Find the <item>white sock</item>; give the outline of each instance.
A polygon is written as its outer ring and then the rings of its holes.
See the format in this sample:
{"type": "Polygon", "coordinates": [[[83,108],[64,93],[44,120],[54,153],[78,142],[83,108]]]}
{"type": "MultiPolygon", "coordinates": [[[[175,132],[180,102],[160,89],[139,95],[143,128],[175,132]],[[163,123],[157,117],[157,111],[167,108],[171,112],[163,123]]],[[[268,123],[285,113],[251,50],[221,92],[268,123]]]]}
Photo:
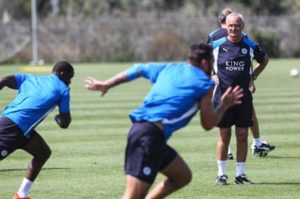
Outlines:
{"type": "Polygon", "coordinates": [[[226,154],[232,154],[231,148],[229,144],[228,149],[228,153],[226,154]]]}
{"type": "Polygon", "coordinates": [[[244,174],[245,164],[245,162],[236,162],[236,177],[242,175],[240,174],[244,174]]]}
{"type": "Polygon", "coordinates": [[[219,160],[217,160],[218,172],[218,176],[222,176],[222,175],[226,174],[226,159],[225,161],[219,160]]]}
{"type": "Polygon", "coordinates": [[[33,183],[33,182],[25,178],[24,178],[20,187],[17,193],[18,193],[18,194],[21,198],[26,197],[30,196],[29,195],[30,190],[33,183]]]}
{"type": "Polygon", "coordinates": [[[260,137],[258,138],[253,138],[253,141],[254,145],[259,146],[263,143],[263,141],[260,137]]]}

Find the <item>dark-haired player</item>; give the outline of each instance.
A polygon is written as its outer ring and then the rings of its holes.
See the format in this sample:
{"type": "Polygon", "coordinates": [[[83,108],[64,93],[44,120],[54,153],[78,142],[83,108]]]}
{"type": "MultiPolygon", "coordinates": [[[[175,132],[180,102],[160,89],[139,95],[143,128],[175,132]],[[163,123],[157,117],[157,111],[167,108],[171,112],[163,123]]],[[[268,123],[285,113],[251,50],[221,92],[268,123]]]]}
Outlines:
{"type": "MultiPolygon", "coordinates": [[[[253,107],[253,126],[250,127],[251,133],[252,131],[253,141],[251,146],[252,152],[255,156],[265,156],[271,151],[275,149],[275,145],[271,145],[260,137],[260,133],[258,120],[256,114],[254,106],[253,107]]],[[[220,13],[218,17],[218,21],[221,27],[209,33],[207,43],[210,43],[223,37],[227,37],[228,35],[226,27],[226,18],[229,14],[233,12],[229,7],[223,9],[220,13]]],[[[255,91],[255,87],[254,80],[253,78],[250,82],[249,88],[253,94],[255,91]]],[[[229,145],[228,152],[228,159],[233,159],[233,157],[230,146],[229,145]]],[[[217,76],[213,76],[215,83],[219,83],[218,82],[217,76]]],[[[244,32],[242,32],[243,37],[247,38],[247,34],[244,32]]]]}
{"type": "Polygon", "coordinates": [[[247,141],[248,135],[248,128],[253,125],[252,116],[253,113],[252,94],[249,89],[249,85],[252,78],[258,76],[265,68],[268,62],[268,56],[259,46],[259,45],[243,36],[242,31],[245,25],[243,16],[241,14],[233,12],[226,17],[226,26],[228,36],[212,42],[214,57],[215,55],[214,72],[218,77],[219,81],[215,91],[213,100],[216,105],[218,104],[222,94],[229,87],[238,85],[244,89],[244,96],[242,99],[242,104],[233,107],[226,111],[222,119],[218,125],[219,129],[219,135],[217,147],[218,176],[216,180],[216,184],[225,185],[227,184],[226,166],[227,154],[229,144],[231,136],[231,127],[235,126],[236,137],[237,141],[237,155],[235,184],[252,184],[252,182],[248,180],[244,172],[247,155],[248,145],[247,141]],[[252,72],[252,60],[255,59],[258,63],[252,72]]]}
{"type": "Polygon", "coordinates": [[[167,141],[175,131],[187,125],[200,108],[200,112],[201,123],[204,129],[208,130],[214,127],[218,122],[227,108],[235,104],[240,104],[241,92],[240,87],[229,88],[223,95],[219,106],[215,109],[212,107],[211,99],[214,86],[214,82],[210,79],[209,75],[212,69],[213,56],[211,46],[204,44],[194,44],[189,50],[187,57],[187,62],[173,63],[160,63],[136,64],[132,67],[104,81],[99,81],[89,76],[85,81],[85,85],[87,89],[100,91],[103,95],[111,88],[115,86],[135,79],[141,77],[148,79],[154,85],[140,107],[133,111],[130,115],[133,125],[129,132],[125,157],[126,188],[122,199],[137,198],[135,199],[154,198],[163,198],[186,185],[191,181],[192,175],[189,167],[178,153],[171,147],[167,143],[167,141]],[[150,187],[154,181],[158,171],[167,177],[152,190],[148,193],[150,187]]]}
{"type": "Polygon", "coordinates": [[[62,128],[68,128],[71,121],[70,108],[70,100],[69,85],[74,74],[74,69],[69,63],[63,61],[59,62],[53,67],[52,74],[43,76],[30,74],[18,74],[2,77],[0,80],[0,90],[5,86],[9,88],[18,90],[18,93],[15,99],[4,109],[0,118],[0,160],[5,158],[17,149],[21,149],[34,156],[28,166],[26,175],[17,193],[15,194],[14,199],[29,199],[29,193],[32,185],[44,164],[51,155],[51,150],[43,138],[35,129],[57,105],[59,108],[59,114],[55,116],[56,123],[62,128]]]}

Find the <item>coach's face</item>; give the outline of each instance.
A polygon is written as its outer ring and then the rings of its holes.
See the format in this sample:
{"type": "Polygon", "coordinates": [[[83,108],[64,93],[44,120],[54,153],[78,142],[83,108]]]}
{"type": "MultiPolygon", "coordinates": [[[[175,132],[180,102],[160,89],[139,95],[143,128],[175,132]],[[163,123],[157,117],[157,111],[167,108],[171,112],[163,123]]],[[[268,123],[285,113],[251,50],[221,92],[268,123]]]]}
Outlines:
{"type": "Polygon", "coordinates": [[[228,38],[231,42],[235,43],[240,41],[242,36],[242,31],[244,27],[244,24],[240,17],[236,15],[232,15],[234,16],[230,16],[226,21],[226,25],[228,34],[228,38]]]}

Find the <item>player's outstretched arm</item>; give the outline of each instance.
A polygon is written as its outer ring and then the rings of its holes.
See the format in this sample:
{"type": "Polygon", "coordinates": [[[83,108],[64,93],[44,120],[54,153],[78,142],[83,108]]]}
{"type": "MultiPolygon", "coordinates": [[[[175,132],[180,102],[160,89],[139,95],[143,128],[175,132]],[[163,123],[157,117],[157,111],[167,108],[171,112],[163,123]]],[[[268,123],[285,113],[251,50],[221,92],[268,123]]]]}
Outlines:
{"type": "Polygon", "coordinates": [[[205,130],[209,130],[216,126],[218,124],[226,110],[232,106],[237,104],[241,104],[241,99],[243,96],[243,91],[244,90],[237,86],[234,88],[229,87],[226,91],[222,96],[220,105],[215,109],[212,104],[211,100],[212,98],[213,88],[209,90],[209,91],[205,97],[201,100],[200,105],[200,115],[201,123],[203,127],[205,130]]]}
{"type": "Polygon", "coordinates": [[[10,76],[5,76],[0,79],[0,90],[4,89],[2,88],[6,86],[12,89],[17,89],[17,82],[14,75],[8,75],[10,76]]]}
{"type": "Polygon", "coordinates": [[[87,77],[85,80],[85,87],[89,90],[95,91],[99,91],[102,93],[101,96],[104,96],[110,88],[114,87],[115,86],[129,81],[127,75],[123,72],[120,73],[108,79],[103,81],[99,80],[94,79],[96,78],[91,77],[87,77]]]}

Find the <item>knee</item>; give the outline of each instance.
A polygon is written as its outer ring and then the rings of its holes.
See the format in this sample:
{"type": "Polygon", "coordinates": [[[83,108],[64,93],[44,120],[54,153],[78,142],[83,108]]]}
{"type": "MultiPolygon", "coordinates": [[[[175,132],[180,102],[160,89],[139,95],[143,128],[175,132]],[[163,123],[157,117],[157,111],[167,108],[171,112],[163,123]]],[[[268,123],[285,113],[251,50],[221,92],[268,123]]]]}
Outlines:
{"type": "Polygon", "coordinates": [[[188,169],[182,177],[178,180],[176,181],[178,182],[173,182],[176,188],[177,189],[178,189],[187,185],[192,181],[192,173],[190,169],[188,169]]]}
{"type": "Polygon", "coordinates": [[[47,149],[42,152],[44,153],[42,153],[38,156],[35,157],[37,160],[43,163],[45,163],[50,157],[52,153],[52,152],[50,148],[47,148],[47,149]]]}
{"type": "Polygon", "coordinates": [[[238,133],[237,135],[236,133],[237,139],[237,141],[240,142],[247,142],[248,138],[248,134],[246,133],[238,133]]]}
{"type": "Polygon", "coordinates": [[[45,158],[47,161],[50,157],[52,153],[52,150],[49,148],[45,154],[45,158]]]}

